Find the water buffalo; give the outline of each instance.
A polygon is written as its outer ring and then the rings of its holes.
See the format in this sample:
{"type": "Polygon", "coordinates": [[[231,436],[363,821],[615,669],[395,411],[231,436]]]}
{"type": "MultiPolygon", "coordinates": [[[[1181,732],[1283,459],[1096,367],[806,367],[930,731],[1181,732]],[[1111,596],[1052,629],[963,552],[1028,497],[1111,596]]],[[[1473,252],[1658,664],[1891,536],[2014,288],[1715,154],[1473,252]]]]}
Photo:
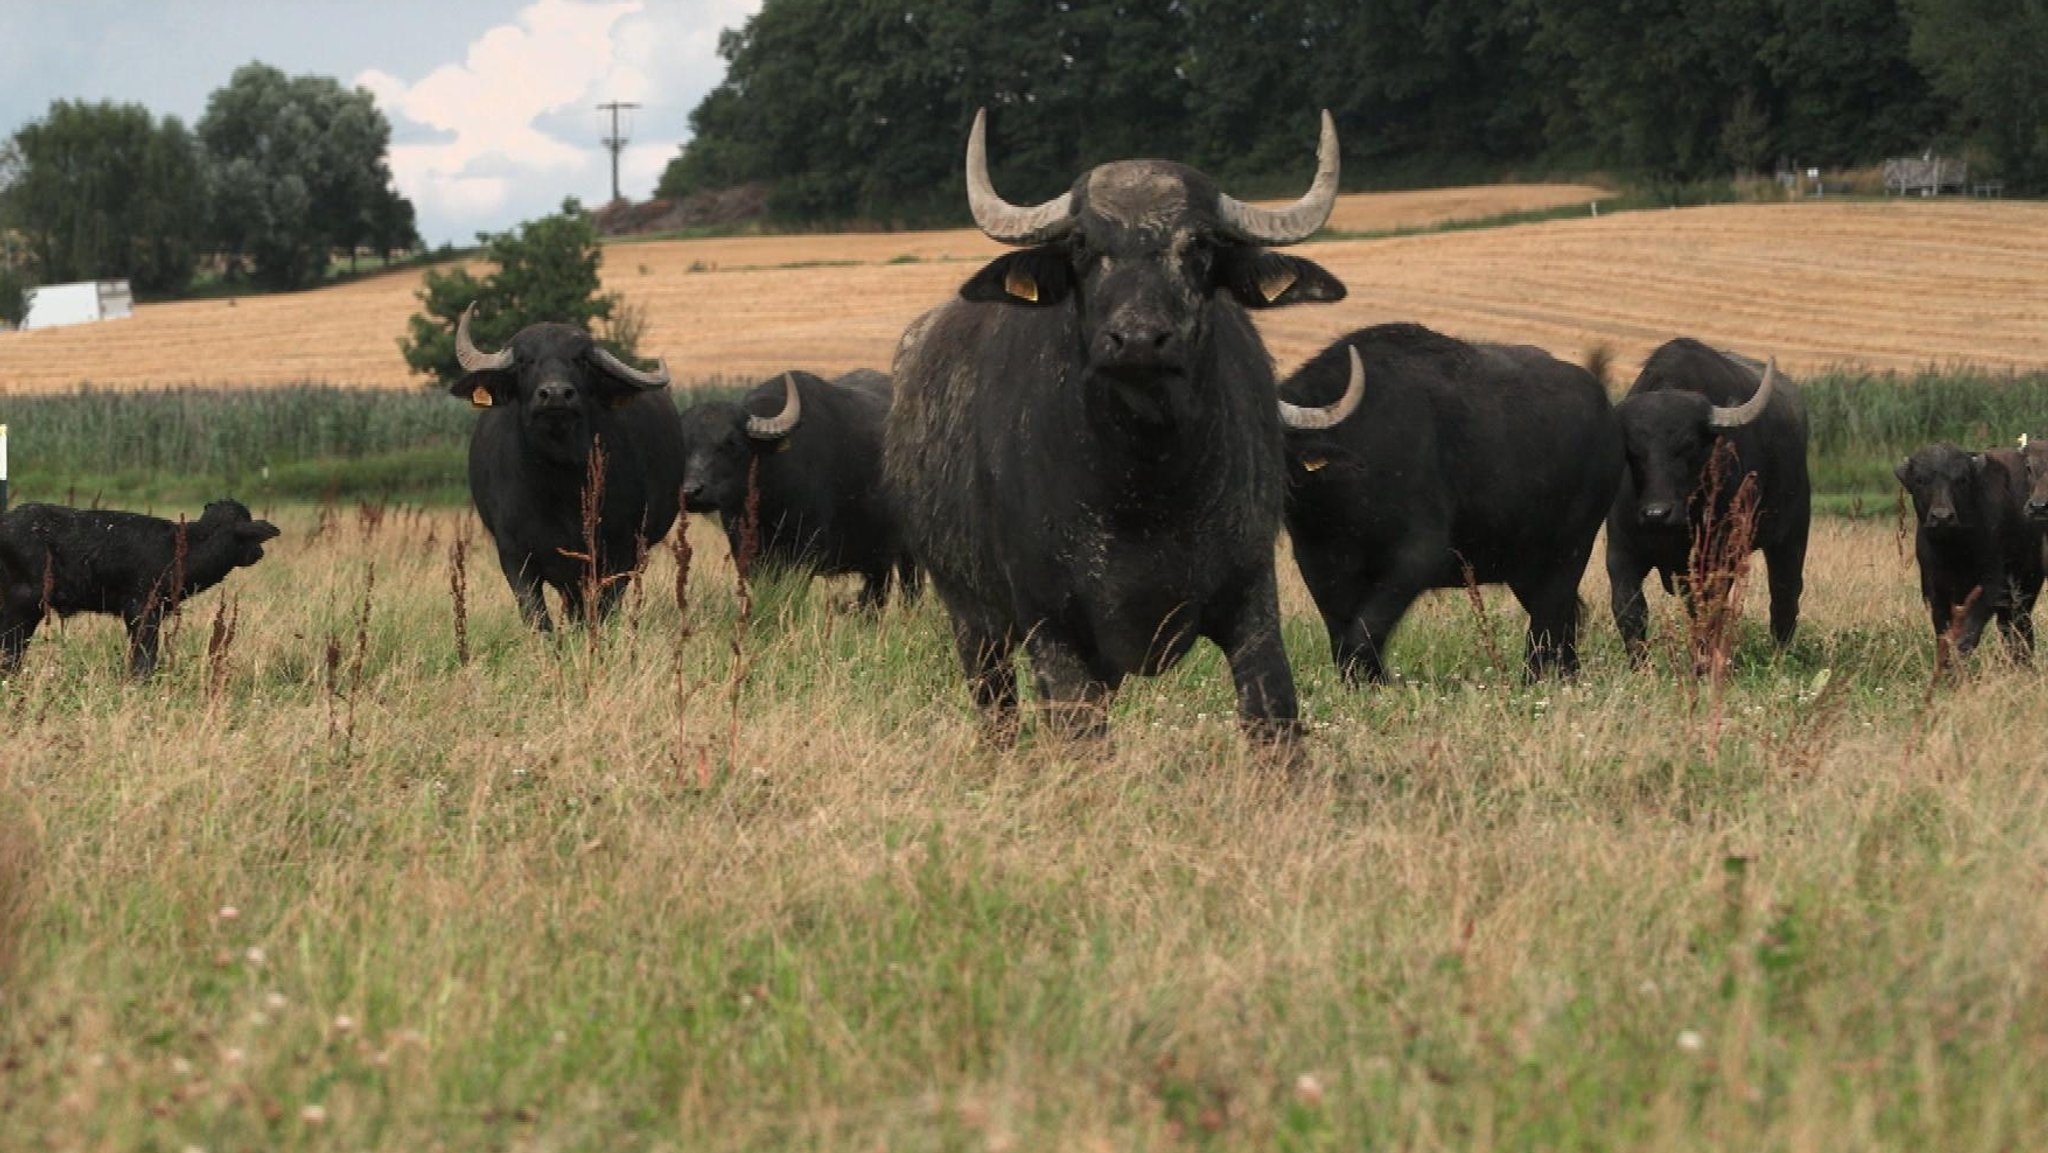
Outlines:
{"type": "Polygon", "coordinates": [[[1280,394],[1299,405],[1327,401],[1343,390],[1349,349],[1362,358],[1369,386],[1357,416],[1330,430],[1290,430],[1286,437],[1289,482],[1286,523],[1296,561],[1327,626],[1335,659],[1347,680],[1383,680],[1387,639],[1413,600],[1427,589],[1505,582],[1529,614],[1526,667],[1531,676],[1577,671],[1578,585],[1619,482],[1623,458],[1620,431],[1603,385],[1593,374],[1531,347],[1470,344],[1410,323],[1361,329],[1331,346],[1284,383],[1280,394]]]}
{"type": "Polygon", "coordinates": [[[1757,500],[1751,547],[1762,551],[1767,569],[1771,632],[1779,646],[1788,643],[1796,627],[1810,520],[1811,496],[1807,465],[1808,418],[1795,386],[1769,366],[1714,349],[1685,337],[1658,347],[1615,410],[1622,430],[1627,467],[1607,522],[1607,564],[1614,617],[1633,663],[1645,660],[1648,612],[1641,585],[1649,572],[1656,569],[1666,590],[1689,593],[1689,571],[1695,543],[1708,523],[1723,524],[1744,479],[1754,475],[1757,500]],[[1718,486],[1708,493],[1709,461],[1723,443],[1727,448],[1718,486]]]}
{"type": "Polygon", "coordinates": [[[1922,592],[1938,640],[1953,634],[1957,655],[1967,655],[1976,647],[1987,623],[1995,617],[2016,658],[2030,657],[2034,638],[2031,614],[2044,579],[2041,530],[2029,521],[2026,509],[2029,496],[2028,463],[2020,451],[2010,449],[1971,453],[1945,443],[1921,448],[1896,468],[1894,473],[1911,496],[1916,514],[1915,552],[1920,571],[1922,592]]]}
{"type": "Polygon", "coordinates": [[[2048,440],[2038,440],[2021,437],[2020,451],[2026,474],[2028,490],[2024,508],[2028,520],[2038,529],[2048,532],[2048,440]]]}
{"type": "Polygon", "coordinates": [[[684,456],[681,422],[666,389],[671,379],[663,366],[647,372],[624,363],[577,327],[552,323],[528,325],[498,352],[482,352],[471,341],[466,310],[456,332],[457,355],[465,375],[449,389],[483,410],[471,439],[468,470],[471,495],[525,619],[543,632],[552,628],[541,586],[555,587],[571,620],[583,614],[590,570],[582,504],[596,448],[603,459],[595,538],[599,613],[611,612],[626,586],[618,577],[631,571],[646,548],[663,538],[676,519],[684,456]]]}
{"type": "Polygon", "coordinates": [[[235,568],[253,565],[264,557],[263,543],[280,535],[268,521],[253,519],[248,509],[234,499],[209,502],[199,519],[185,524],[133,512],[76,509],[40,503],[23,504],[0,517],[0,671],[13,671],[47,612],[65,616],[81,612],[120,615],[128,631],[130,672],[141,679],[156,669],[161,621],[186,598],[219,584],[235,568]]]}
{"type": "Polygon", "coordinates": [[[1053,729],[1066,735],[1103,732],[1103,710],[1123,678],[1168,669],[1202,636],[1222,647],[1232,671],[1240,717],[1256,736],[1288,740],[1297,730],[1295,689],[1279,631],[1274,555],[1283,501],[1282,421],[1329,425],[1356,407],[1359,380],[1328,410],[1303,410],[1278,400],[1269,357],[1245,310],[1343,298],[1343,285],[1315,263],[1263,249],[1307,239],[1333,208],[1339,159],[1334,124],[1324,114],[1315,182],[1302,200],[1284,209],[1260,209],[1226,196],[1202,173],[1167,161],[1105,163],[1079,177],[1065,194],[1035,207],[1012,206],[995,194],[988,175],[984,115],[977,114],[966,151],[970,210],[987,236],[1022,249],[995,259],[907,332],[895,359],[897,394],[885,435],[885,472],[901,503],[910,545],[946,606],[971,692],[999,741],[1014,735],[1018,707],[1014,648],[1026,647],[1053,729]]]}
{"type": "Polygon", "coordinates": [[[687,512],[717,513],[736,559],[742,556],[750,472],[756,488],[754,558],[769,565],[802,568],[828,575],[853,573],[862,576],[861,604],[877,609],[884,603],[892,574],[899,576],[907,596],[916,589],[916,576],[881,481],[882,430],[892,398],[887,375],[861,369],[830,383],[808,373],[794,372],[755,388],[739,401],[705,401],[684,410],[682,417],[686,450],[682,501],[687,512]]]}

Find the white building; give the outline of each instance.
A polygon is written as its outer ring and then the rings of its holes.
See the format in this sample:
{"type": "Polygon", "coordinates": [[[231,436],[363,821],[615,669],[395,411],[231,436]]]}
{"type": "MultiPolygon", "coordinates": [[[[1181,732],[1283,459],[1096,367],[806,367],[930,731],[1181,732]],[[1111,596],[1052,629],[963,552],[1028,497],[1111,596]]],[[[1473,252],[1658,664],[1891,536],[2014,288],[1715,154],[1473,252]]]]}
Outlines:
{"type": "Polygon", "coordinates": [[[104,280],[37,287],[27,291],[28,308],[21,327],[25,330],[131,317],[133,308],[132,294],[128,280],[104,280]]]}

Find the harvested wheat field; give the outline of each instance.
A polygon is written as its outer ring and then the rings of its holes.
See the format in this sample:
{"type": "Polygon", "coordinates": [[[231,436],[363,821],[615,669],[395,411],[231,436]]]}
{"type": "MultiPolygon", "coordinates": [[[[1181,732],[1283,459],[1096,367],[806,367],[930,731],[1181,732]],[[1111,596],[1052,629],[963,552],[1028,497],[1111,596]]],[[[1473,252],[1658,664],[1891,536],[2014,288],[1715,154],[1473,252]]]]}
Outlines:
{"type": "MultiPolygon", "coordinates": [[[[1943,200],[1749,205],[1625,213],[1489,229],[1307,244],[1299,250],[1342,276],[1352,293],[1342,305],[1278,310],[1260,318],[1278,361],[1290,366],[1354,327],[1412,319],[1467,337],[1533,343],[1573,359],[1598,342],[1612,345],[1625,372],[1662,341],[1681,333],[1779,360],[1794,372],[1844,364],[1899,370],[1965,362],[1999,369],[2048,363],[2048,204],[1943,200]]],[[[605,282],[648,313],[646,345],[685,379],[765,376],[795,365],[825,372],[886,364],[907,321],[948,296],[998,246],[970,230],[921,233],[756,237],[616,244],[606,251],[605,282]]],[[[412,384],[395,344],[416,303],[416,276],[399,274],[304,294],[146,306],[131,321],[0,337],[0,393],[72,387],[317,381],[402,387],[412,384]]],[[[1446,211],[1497,212],[1519,201],[1452,189],[1438,202],[1418,193],[1346,197],[1336,217],[1345,228],[1390,227],[1446,211]]],[[[1589,199],[1596,191],[1574,186],[1542,186],[1525,207],[1589,199]]]]}

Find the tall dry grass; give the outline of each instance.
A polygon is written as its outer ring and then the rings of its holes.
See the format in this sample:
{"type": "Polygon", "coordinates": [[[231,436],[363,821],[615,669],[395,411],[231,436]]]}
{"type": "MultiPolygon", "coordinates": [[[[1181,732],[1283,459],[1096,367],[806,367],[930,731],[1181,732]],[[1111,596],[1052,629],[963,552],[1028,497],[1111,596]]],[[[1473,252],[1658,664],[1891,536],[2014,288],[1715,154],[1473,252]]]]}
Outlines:
{"type": "MultiPolygon", "coordinates": [[[[824,587],[756,583],[746,623],[722,536],[695,525],[685,598],[670,549],[654,550],[643,600],[589,643],[527,634],[483,547],[470,549],[462,661],[448,559],[463,519],[449,512],[288,512],[273,557],[192,603],[158,682],[122,680],[119,626],[85,619],[47,630],[1,695],[0,790],[40,840],[15,976],[0,994],[0,1130],[22,1148],[1272,1149],[1445,1148],[1843,1149],[2029,1148],[2048,1143],[2047,794],[2040,771],[2042,674],[1996,666],[1930,690],[1933,645],[1889,527],[1824,521],[1816,528],[1805,627],[1789,654],[1774,656],[1757,620],[1739,623],[1719,718],[1702,701],[1673,602],[1653,599],[1657,636],[1680,638],[1647,674],[1631,675],[1603,611],[1589,625],[1580,682],[1525,686],[1488,651],[1462,591],[1426,598],[1394,638],[1395,685],[1361,694],[1340,686],[1303,591],[1289,578],[1286,627],[1313,733],[1306,770],[1290,775],[1261,764],[1235,733],[1228,677],[1209,651],[1118,701],[1111,745],[981,749],[935,605],[846,615],[824,587]],[[223,592],[237,604],[232,644],[209,655],[208,615],[223,592]]],[[[1486,589],[1479,607],[1493,633],[1520,630],[1507,599],[1486,589]]]]}

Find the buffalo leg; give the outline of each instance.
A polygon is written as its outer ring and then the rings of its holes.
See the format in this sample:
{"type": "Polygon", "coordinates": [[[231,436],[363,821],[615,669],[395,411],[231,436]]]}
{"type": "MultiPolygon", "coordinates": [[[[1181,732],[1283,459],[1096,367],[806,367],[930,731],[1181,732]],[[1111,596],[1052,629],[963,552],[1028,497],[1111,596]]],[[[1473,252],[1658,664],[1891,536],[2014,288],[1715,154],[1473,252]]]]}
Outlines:
{"type": "Polygon", "coordinates": [[[896,563],[896,578],[902,602],[906,604],[915,603],[921,595],[923,582],[923,573],[914,561],[904,557],[896,563]]]}
{"type": "Polygon", "coordinates": [[[524,557],[515,555],[508,550],[500,549],[499,554],[501,568],[517,601],[522,619],[530,626],[542,632],[552,631],[553,625],[545,602],[541,580],[527,571],[524,557]]]}
{"type": "Polygon", "coordinates": [[[1648,566],[1616,544],[1614,535],[1610,530],[1607,563],[1613,619],[1624,643],[1631,666],[1641,668],[1647,661],[1648,606],[1643,591],[1643,584],[1648,575],[1648,566]]]}
{"type": "Polygon", "coordinates": [[[1564,677],[1576,676],[1579,667],[1576,640],[1579,610],[1576,579],[1582,570],[1568,565],[1535,584],[1511,582],[1510,587],[1529,616],[1526,650],[1526,676],[1533,681],[1552,674],[1564,677]]]}
{"type": "Polygon", "coordinates": [[[1042,626],[1026,636],[1025,644],[1045,709],[1047,728],[1055,735],[1066,740],[1100,740],[1107,736],[1107,712],[1117,686],[1096,676],[1069,641],[1053,636],[1042,626]]]}
{"type": "Polygon", "coordinates": [[[2023,586],[2015,589],[2015,599],[2007,633],[2015,661],[2031,663],[2035,641],[2033,613],[2038,597],[2039,585],[2030,589],[2023,586]]]}
{"type": "Polygon", "coordinates": [[[1380,683],[1386,679],[1384,652],[1392,632],[1413,602],[1423,592],[1423,586],[1389,582],[1380,585],[1365,599],[1341,634],[1333,634],[1334,658],[1347,684],[1380,683]]]}
{"type": "Polygon", "coordinates": [[[877,613],[882,611],[886,603],[890,579],[890,570],[887,566],[862,573],[862,587],[858,595],[858,607],[866,611],[877,613]]]}
{"type": "Polygon", "coordinates": [[[956,650],[969,684],[970,696],[981,718],[986,738],[1001,748],[1014,744],[1018,731],[1018,688],[1014,658],[1015,640],[1006,633],[980,630],[955,618],[954,625],[956,650]]]}
{"type": "Polygon", "coordinates": [[[1276,585],[1269,574],[1236,612],[1225,615],[1209,635],[1223,650],[1232,673],[1241,724],[1252,738],[1270,742],[1292,742],[1299,737],[1298,700],[1281,634],[1276,585]]]}
{"type": "Polygon", "coordinates": [[[1780,648],[1789,644],[1796,628],[1803,585],[1803,566],[1807,543],[1805,532],[1788,533],[1788,539],[1763,551],[1770,597],[1770,629],[1775,642],[1780,648]]]}
{"type": "Polygon", "coordinates": [[[164,611],[163,606],[152,598],[151,602],[123,613],[129,641],[129,662],[131,675],[137,679],[148,679],[153,673],[158,662],[160,629],[164,611]]]}
{"type": "Polygon", "coordinates": [[[19,668],[26,649],[41,621],[42,614],[39,604],[12,602],[0,608],[0,674],[11,673],[19,668]]]}

